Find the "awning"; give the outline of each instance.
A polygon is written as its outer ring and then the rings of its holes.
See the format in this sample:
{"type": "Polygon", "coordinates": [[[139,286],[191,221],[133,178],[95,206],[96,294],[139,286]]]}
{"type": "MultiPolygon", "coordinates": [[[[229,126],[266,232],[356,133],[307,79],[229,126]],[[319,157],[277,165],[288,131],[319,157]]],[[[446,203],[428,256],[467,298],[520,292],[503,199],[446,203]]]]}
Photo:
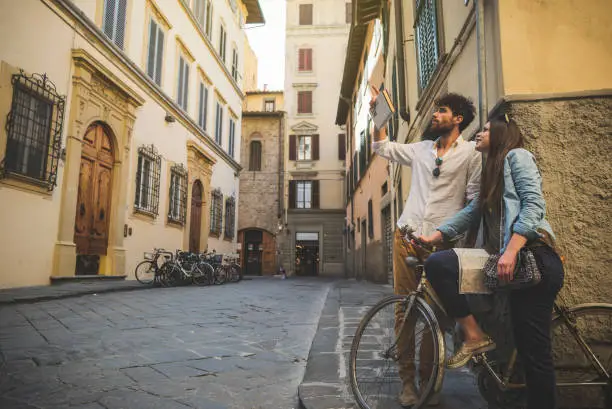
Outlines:
{"type": "Polygon", "coordinates": [[[248,15],[246,19],[246,24],[265,24],[265,19],[260,5],[258,0],[243,0],[243,4],[244,3],[247,9],[248,15]]]}

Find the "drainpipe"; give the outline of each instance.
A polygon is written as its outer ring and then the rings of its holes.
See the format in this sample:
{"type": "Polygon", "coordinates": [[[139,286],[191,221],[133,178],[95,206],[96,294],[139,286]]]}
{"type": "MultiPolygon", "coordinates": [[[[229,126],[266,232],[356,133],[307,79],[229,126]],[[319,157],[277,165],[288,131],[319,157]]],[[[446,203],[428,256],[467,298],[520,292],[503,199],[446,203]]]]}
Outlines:
{"type": "Polygon", "coordinates": [[[484,15],[484,0],[475,0],[476,14],[476,29],[478,53],[477,59],[478,73],[479,114],[480,129],[482,129],[487,120],[488,114],[487,72],[486,65],[486,45],[485,38],[484,15]]]}
{"type": "Polygon", "coordinates": [[[402,119],[408,123],[410,123],[410,113],[408,108],[406,105],[407,100],[406,95],[406,80],[405,73],[406,65],[404,49],[404,35],[403,14],[402,1],[399,0],[395,2],[395,25],[397,61],[398,67],[397,74],[398,72],[399,104],[399,114],[402,119]]]}

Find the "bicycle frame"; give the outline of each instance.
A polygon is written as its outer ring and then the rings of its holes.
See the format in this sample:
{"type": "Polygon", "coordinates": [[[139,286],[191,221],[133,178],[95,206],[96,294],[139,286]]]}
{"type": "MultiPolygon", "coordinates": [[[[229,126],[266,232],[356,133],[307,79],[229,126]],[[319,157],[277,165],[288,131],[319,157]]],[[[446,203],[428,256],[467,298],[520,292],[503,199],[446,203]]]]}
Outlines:
{"type": "MultiPolygon", "coordinates": [[[[599,382],[563,382],[555,384],[558,387],[583,387],[587,386],[596,387],[604,387],[608,385],[612,382],[611,376],[595,354],[583,339],[576,327],[576,324],[568,308],[555,303],[554,308],[555,314],[552,320],[561,319],[561,324],[566,326],[580,347],[585,356],[589,359],[593,368],[605,379],[599,382]]],[[[510,383],[510,379],[514,373],[518,355],[516,349],[514,349],[510,359],[506,368],[506,376],[502,380],[483,353],[474,357],[475,362],[482,365],[494,379],[502,391],[506,391],[516,389],[521,389],[526,387],[525,383],[518,384],[514,383],[510,383]]]]}

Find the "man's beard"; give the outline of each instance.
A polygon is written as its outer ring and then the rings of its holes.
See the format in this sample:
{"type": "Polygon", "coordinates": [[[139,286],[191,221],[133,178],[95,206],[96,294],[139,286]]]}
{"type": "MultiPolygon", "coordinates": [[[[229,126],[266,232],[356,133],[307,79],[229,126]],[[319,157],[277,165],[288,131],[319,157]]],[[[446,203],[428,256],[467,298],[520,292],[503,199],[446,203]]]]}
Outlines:
{"type": "Polygon", "coordinates": [[[439,135],[441,134],[450,132],[453,128],[452,124],[444,124],[437,122],[431,122],[430,130],[435,133],[439,135]]]}

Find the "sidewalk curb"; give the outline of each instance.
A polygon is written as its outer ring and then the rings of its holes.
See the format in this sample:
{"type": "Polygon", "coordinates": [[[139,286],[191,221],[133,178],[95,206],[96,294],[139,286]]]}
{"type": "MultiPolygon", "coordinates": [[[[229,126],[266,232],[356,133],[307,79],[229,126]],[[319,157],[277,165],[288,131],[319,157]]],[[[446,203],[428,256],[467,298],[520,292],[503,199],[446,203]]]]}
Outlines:
{"type": "Polygon", "coordinates": [[[29,304],[33,303],[79,297],[89,295],[117,292],[123,292],[144,290],[157,288],[149,285],[138,284],[139,286],[112,287],[102,288],[90,288],[69,292],[50,295],[18,296],[5,299],[0,299],[0,306],[14,305],[19,304],[29,304]]]}

